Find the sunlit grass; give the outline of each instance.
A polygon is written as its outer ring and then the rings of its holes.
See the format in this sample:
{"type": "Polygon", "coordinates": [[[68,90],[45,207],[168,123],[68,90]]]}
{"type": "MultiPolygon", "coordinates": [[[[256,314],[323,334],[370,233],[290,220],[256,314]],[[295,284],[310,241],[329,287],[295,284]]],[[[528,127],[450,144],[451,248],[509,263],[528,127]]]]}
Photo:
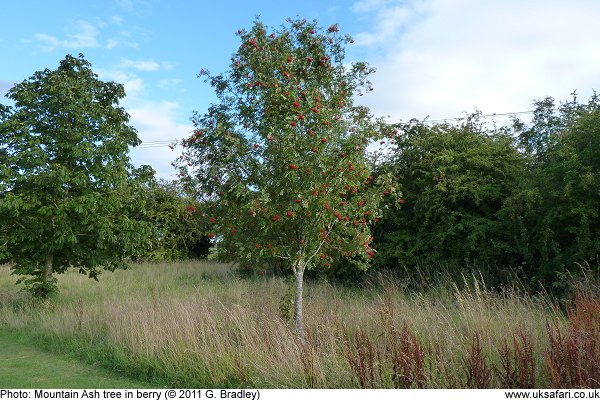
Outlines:
{"type": "MultiPolygon", "coordinates": [[[[21,329],[50,349],[76,353],[92,362],[99,362],[133,376],[170,386],[289,387],[356,387],[360,384],[348,361],[348,339],[358,331],[364,331],[383,354],[388,351],[382,341],[387,334],[388,317],[396,328],[406,325],[428,352],[429,369],[427,387],[445,387],[451,384],[439,365],[444,365],[454,376],[454,385],[465,381],[464,363],[475,333],[481,336],[482,346],[490,362],[497,360],[499,346],[521,328],[531,335],[535,355],[540,364],[537,382],[542,385],[548,382],[542,363],[547,345],[546,319],[560,318],[546,297],[532,297],[514,290],[501,293],[486,290],[481,282],[473,278],[422,294],[402,292],[400,283],[386,278],[383,284],[361,289],[340,288],[326,283],[308,282],[305,294],[305,321],[310,341],[305,347],[297,341],[292,325],[281,316],[281,303],[288,291],[288,283],[280,278],[240,279],[227,264],[201,262],[138,264],[128,270],[102,274],[98,283],[72,271],[59,278],[60,293],[53,303],[33,309],[17,306],[25,302],[6,266],[0,267],[0,324],[21,329]],[[434,353],[440,362],[434,366],[434,353]]],[[[386,378],[377,385],[390,386],[392,381],[386,378]]],[[[381,368],[388,368],[386,361],[380,359],[381,368]]]]}

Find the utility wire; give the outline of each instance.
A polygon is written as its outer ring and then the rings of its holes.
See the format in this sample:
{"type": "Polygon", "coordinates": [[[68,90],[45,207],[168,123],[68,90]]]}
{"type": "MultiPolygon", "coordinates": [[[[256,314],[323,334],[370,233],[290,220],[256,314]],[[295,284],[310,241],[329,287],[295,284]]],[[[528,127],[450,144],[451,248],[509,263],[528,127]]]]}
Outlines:
{"type": "Polygon", "coordinates": [[[172,139],[170,140],[165,140],[149,141],[145,141],[140,145],[144,145],[161,144],[167,144],[175,142],[179,140],[180,139],[172,139]]]}
{"type": "MultiPolygon", "coordinates": [[[[410,121],[405,123],[402,122],[391,125],[406,125],[411,124],[413,120],[418,123],[428,124],[429,123],[435,123],[455,121],[460,121],[465,120],[471,117],[471,114],[463,117],[446,118],[440,119],[430,120],[426,118],[422,120],[414,119],[410,121]]],[[[535,112],[533,109],[528,111],[510,112],[500,113],[496,113],[480,115],[475,114],[477,118],[490,118],[508,116],[514,116],[518,115],[531,114],[535,112]]]]}
{"type": "MultiPolygon", "coordinates": [[[[467,116],[459,117],[436,119],[431,120],[426,118],[421,120],[417,119],[410,120],[409,122],[401,122],[389,125],[402,126],[409,125],[413,123],[430,124],[434,123],[453,122],[466,120],[472,116],[467,114],[467,116]]],[[[158,140],[142,142],[140,145],[132,148],[132,150],[139,149],[146,149],[167,147],[172,144],[180,142],[180,139],[174,139],[170,140],[158,140]]],[[[527,111],[510,112],[500,113],[495,113],[479,115],[476,115],[477,118],[483,119],[499,117],[513,116],[531,114],[535,112],[534,110],[529,110],[527,111]]]]}

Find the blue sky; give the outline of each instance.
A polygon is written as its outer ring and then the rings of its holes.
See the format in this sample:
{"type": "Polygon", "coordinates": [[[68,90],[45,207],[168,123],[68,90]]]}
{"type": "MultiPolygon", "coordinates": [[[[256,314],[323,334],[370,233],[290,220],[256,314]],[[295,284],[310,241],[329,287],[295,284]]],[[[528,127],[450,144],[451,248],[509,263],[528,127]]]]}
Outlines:
{"type": "Polygon", "coordinates": [[[222,73],[239,44],[235,31],[240,28],[249,28],[257,14],[269,26],[280,26],[288,16],[315,19],[324,27],[338,22],[341,32],[355,37],[356,43],[348,51],[349,60],[367,61],[379,71],[373,76],[374,92],[359,100],[379,116],[388,116],[390,121],[429,117],[433,119],[457,117],[479,108],[484,114],[529,110],[532,100],[548,95],[564,101],[575,88],[583,99],[600,87],[600,45],[600,2],[595,0],[512,0],[496,1],[466,0],[402,0],[202,1],[122,0],[88,1],[0,0],[3,20],[0,26],[0,94],[4,94],[12,85],[45,68],[55,69],[65,55],[83,53],[101,79],[117,81],[125,85],[127,96],[123,103],[144,144],[131,152],[134,164],[151,164],[162,178],[170,178],[174,172],[169,163],[178,155],[167,148],[167,141],[186,136],[191,129],[190,118],[193,110],[202,112],[214,98],[210,86],[196,75],[201,68],[222,73]]]}

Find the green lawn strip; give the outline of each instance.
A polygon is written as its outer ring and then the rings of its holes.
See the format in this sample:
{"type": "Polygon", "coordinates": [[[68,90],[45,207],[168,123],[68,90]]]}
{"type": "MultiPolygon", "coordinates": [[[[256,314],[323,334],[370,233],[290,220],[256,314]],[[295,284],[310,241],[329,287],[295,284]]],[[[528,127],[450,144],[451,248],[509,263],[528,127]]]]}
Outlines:
{"type": "Polygon", "coordinates": [[[83,388],[143,388],[154,387],[151,384],[123,377],[99,367],[86,364],[78,360],[63,356],[49,353],[38,349],[13,333],[0,330],[0,388],[68,388],[72,389],[83,388]]]}

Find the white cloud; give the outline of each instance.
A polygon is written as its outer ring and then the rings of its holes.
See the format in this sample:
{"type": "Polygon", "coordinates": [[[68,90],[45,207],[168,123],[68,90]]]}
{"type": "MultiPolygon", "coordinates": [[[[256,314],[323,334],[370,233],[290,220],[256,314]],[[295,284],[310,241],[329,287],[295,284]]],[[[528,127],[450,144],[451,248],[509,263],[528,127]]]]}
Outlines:
{"type": "Polygon", "coordinates": [[[354,3],[352,7],[352,11],[359,13],[368,12],[376,9],[380,9],[384,7],[390,0],[362,0],[354,3]]]}
{"type": "Polygon", "coordinates": [[[121,25],[123,22],[123,17],[119,15],[114,15],[109,18],[109,19],[111,23],[117,25],[121,25]]]}
{"type": "Polygon", "coordinates": [[[67,34],[64,39],[60,39],[55,36],[43,33],[34,34],[33,38],[39,42],[44,51],[52,51],[57,48],[76,49],[96,48],[100,46],[98,42],[98,38],[100,33],[99,28],[87,21],[76,21],[72,27],[72,33],[67,34]]]}
{"type": "MultiPolygon", "coordinates": [[[[14,83],[12,82],[7,81],[3,80],[0,80],[0,97],[3,97],[14,85],[14,83]]],[[[0,101],[2,100],[4,99],[0,99],[0,101]]]]}
{"type": "Polygon", "coordinates": [[[95,71],[98,74],[99,78],[105,81],[113,81],[124,85],[127,96],[126,100],[141,95],[144,90],[144,81],[136,75],[122,70],[118,68],[112,69],[108,69],[96,68],[95,71]]]}
{"type": "Polygon", "coordinates": [[[98,38],[100,33],[98,28],[89,22],[85,21],[76,21],[76,32],[71,34],[67,34],[67,39],[62,41],[62,46],[64,47],[76,49],[83,48],[94,48],[99,47],[98,38]]]}
{"type": "Polygon", "coordinates": [[[396,6],[386,7],[387,1],[371,0],[366,4],[353,8],[356,10],[364,10],[362,12],[368,12],[375,11],[375,30],[372,32],[362,32],[354,36],[358,45],[368,46],[385,44],[388,40],[397,38],[398,34],[405,30],[420,17],[424,3],[420,2],[415,4],[411,3],[402,3],[396,6]]]}
{"type": "Polygon", "coordinates": [[[119,41],[115,38],[109,38],[106,43],[105,47],[110,50],[118,46],[119,45],[119,41]]]}
{"type": "Polygon", "coordinates": [[[81,20],[75,21],[68,25],[64,37],[42,33],[33,34],[32,39],[23,40],[25,43],[38,42],[42,50],[50,52],[58,48],[80,50],[92,48],[101,48],[112,49],[118,46],[133,47],[137,47],[137,43],[132,39],[131,31],[121,31],[105,40],[102,40],[102,30],[106,29],[111,25],[120,25],[122,22],[122,17],[114,16],[109,19],[110,25],[101,20],[93,22],[81,20]]]}
{"type": "Polygon", "coordinates": [[[146,0],[115,0],[116,4],[120,7],[126,10],[126,11],[134,13],[138,15],[147,15],[150,11],[152,7],[150,3],[146,0]]]}
{"type": "MultiPolygon", "coordinates": [[[[41,47],[43,51],[52,51],[60,45],[60,43],[59,39],[54,36],[46,34],[35,34],[34,33],[33,38],[39,42],[41,47]]],[[[24,42],[31,42],[28,40],[24,42]]]]}
{"type": "Polygon", "coordinates": [[[163,62],[165,61],[161,62],[161,68],[164,70],[171,71],[175,69],[175,63],[169,62],[163,62]]]}
{"type": "Polygon", "coordinates": [[[596,24],[596,16],[600,14],[600,3],[582,0],[566,2],[556,0],[543,2],[512,0],[497,2],[431,0],[427,2],[385,1],[370,0],[355,3],[353,9],[374,21],[374,29],[355,35],[358,44],[369,53],[381,54],[370,63],[378,69],[372,78],[375,90],[371,95],[360,98],[378,115],[390,115],[392,120],[406,120],[412,117],[423,118],[430,114],[432,119],[461,116],[464,111],[471,112],[478,108],[485,113],[522,111],[530,108],[531,100],[550,95],[560,100],[566,99],[575,88],[586,97],[599,85],[600,53],[596,39],[600,36],[600,24],[596,24]]]}
{"type": "MultiPolygon", "coordinates": [[[[181,119],[180,110],[180,103],[173,101],[152,101],[147,99],[144,80],[135,73],[139,70],[153,69],[155,64],[138,61],[124,60],[111,69],[96,69],[97,73],[102,80],[109,80],[124,84],[127,96],[122,100],[122,105],[130,115],[130,125],[137,129],[139,138],[143,141],[141,145],[131,149],[132,162],[137,166],[144,164],[149,164],[156,170],[158,178],[171,179],[175,176],[175,170],[170,164],[181,154],[180,149],[171,150],[168,145],[178,139],[187,138],[194,127],[190,124],[184,124],[177,121],[181,119]]],[[[175,79],[158,81],[175,85],[182,81],[175,79]]]]}
{"type": "MultiPolygon", "coordinates": [[[[119,63],[112,68],[106,69],[100,68],[96,68],[96,72],[100,78],[106,81],[114,81],[124,85],[127,96],[125,102],[129,104],[137,104],[145,94],[145,81],[137,75],[137,72],[155,72],[160,70],[169,68],[170,63],[159,63],[153,60],[136,60],[122,59],[119,63]]],[[[159,88],[164,89],[175,87],[182,83],[182,79],[173,78],[171,79],[162,79],[157,81],[156,84],[159,88]]]]}
{"type": "Polygon", "coordinates": [[[135,60],[123,59],[120,64],[121,67],[126,68],[133,68],[139,71],[156,71],[160,69],[160,64],[153,60],[135,60]]]}
{"type": "Polygon", "coordinates": [[[131,108],[127,110],[131,117],[130,124],[138,130],[138,134],[143,143],[138,147],[132,149],[131,154],[134,165],[150,164],[157,172],[157,178],[172,179],[176,172],[170,164],[181,154],[180,149],[170,150],[168,144],[177,139],[187,138],[194,127],[190,124],[183,124],[175,122],[179,106],[178,102],[161,102],[147,102],[131,108]]]}
{"type": "Polygon", "coordinates": [[[158,81],[158,87],[162,89],[168,89],[179,86],[183,83],[182,79],[175,78],[172,78],[168,79],[162,79],[158,81]]]}
{"type": "Polygon", "coordinates": [[[134,35],[133,31],[127,30],[121,30],[114,35],[107,39],[105,46],[108,50],[118,46],[122,47],[137,48],[139,47],[139,44],[133,39],[134,35]]]}
{"type": "Polygon", "coordinates": [[[129,94],[130,95],[141,92],[144,88],[144,83],[142,79],[140,78],[135,78],[124,82],[125,92],[129,94]]]}

